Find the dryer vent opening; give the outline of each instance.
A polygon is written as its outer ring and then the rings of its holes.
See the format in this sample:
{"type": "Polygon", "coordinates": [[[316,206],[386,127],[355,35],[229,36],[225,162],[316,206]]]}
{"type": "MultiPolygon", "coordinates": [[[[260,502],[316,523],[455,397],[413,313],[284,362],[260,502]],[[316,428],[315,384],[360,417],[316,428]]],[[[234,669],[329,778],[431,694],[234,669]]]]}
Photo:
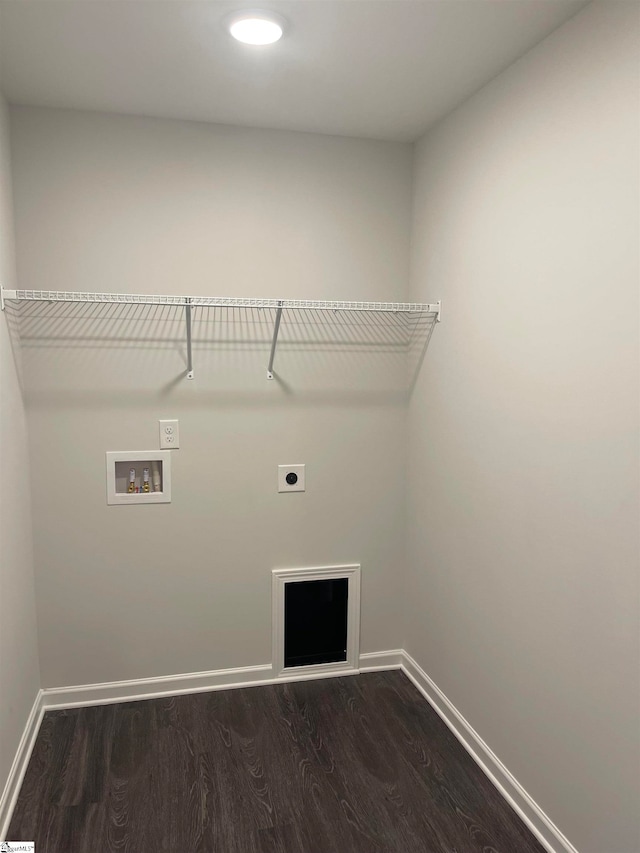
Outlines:
{"type": "Polygon", "coordinates": [[[347,658],[348,578],[286,582],[284,589],[284,667],[290,667],[339,662],[345,662],[347,658]]]}
{"type": "Polygon", "coordinates": [[[359,563],[333,566],[281,569],[272,569],[272,653],[273,669],[277,677],[285,678],[296,672],[318,674],[322,673],[357,672],[359,664],[360,616],[360,585],[361,568],[359,563]]]}

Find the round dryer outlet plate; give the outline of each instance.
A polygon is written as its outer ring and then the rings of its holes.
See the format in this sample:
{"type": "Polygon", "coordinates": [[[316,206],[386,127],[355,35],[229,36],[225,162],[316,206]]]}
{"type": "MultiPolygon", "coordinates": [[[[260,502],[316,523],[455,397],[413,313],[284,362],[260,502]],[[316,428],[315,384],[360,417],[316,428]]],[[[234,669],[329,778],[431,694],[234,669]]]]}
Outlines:
{"type": "Polygon", "coordinates": [[[278,493],[293,492],[305,492],[305,464],[296,463],[298,464],[278,465],[278,493]]]}

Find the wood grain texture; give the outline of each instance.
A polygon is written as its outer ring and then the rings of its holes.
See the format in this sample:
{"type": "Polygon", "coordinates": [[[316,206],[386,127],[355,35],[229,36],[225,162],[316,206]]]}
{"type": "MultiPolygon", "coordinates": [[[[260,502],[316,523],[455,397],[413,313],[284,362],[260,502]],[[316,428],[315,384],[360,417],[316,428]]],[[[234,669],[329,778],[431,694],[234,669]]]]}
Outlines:
{"type": "Polygon", "coordinates": [[[46,713],[10,825],[9,839],[35,840],[37,853],[341,853],[540,853],[544,850],[408,679],[399,671],[215,692],[46,713]]]}

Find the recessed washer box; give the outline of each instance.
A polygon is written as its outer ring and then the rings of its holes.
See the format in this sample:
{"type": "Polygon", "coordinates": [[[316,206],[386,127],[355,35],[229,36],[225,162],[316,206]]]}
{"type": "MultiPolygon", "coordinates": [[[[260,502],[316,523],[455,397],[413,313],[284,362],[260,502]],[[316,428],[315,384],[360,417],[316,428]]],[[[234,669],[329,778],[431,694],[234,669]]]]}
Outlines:
{"type": "Polygon", "coordinates": [[[117,505],[167,503],[171,502],[171,451],[162,450],[144,451],[106,451],[107,505],[117,505]],[[149,472],[149,492],[144,492],[144,472],[147,468],[149,472]],[[133,483],[133,491],[128,490],[133,483]]]}

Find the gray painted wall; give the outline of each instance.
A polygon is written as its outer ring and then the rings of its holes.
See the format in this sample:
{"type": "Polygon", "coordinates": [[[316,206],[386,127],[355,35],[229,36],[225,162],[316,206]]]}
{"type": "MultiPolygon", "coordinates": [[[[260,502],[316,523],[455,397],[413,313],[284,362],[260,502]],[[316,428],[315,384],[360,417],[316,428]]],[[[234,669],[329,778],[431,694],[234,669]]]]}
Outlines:
{"type": "MultiPolygon", "coordinates": [[[[68,685],[269,663],[271,568],[362,563],[362,652],[396,648],[399,641],[398,594],[404,556],[404,476],[406,409],[403,363],[376,332],[363,353],[347,328],[337,346],[326,347],[323,328],[311,314],[300,318],[300,335],[317,341],[314,347],[290,346],[277,351],[278,382],[265,381],[272,318],[257,322],[248,313],[231,329],[211,314],[196,323],[195,382],[184,381],[184,325],[165,315],[143,322],[69,319],[73,308],[45,324],[26,321],[23,353],[32,463],[41,666],[44,686],[68,685]],[[158,448],[158,418],[180,419],[181,448],[173,454],[173,503],[160,506],[106,507],[104,451],[158,448]],[[277,464],[302,461],[307,467],[306,494],[276,494],[277,464]]],[[[15,204],[20,281],[22,288],[324,299],[404,300],[408,289],[412,148],[408,145],[54,110],[15,109],[12,114],[16,183],[15,204]]]]}
{"type": "MultiPolygon", "coordinates": [[[[29,465],[24,408],[6,318],[3,314],[0,320],[0,698],[0,793],[4,786],[27,720],[40,686],[35,608],[31,515],[29,492],[29,465]]],[[[0,280],[8,288],[15,286],[15,264],[8,112],[4,100],[0,94],[0,280]]]]}
{"type": "Polygon", "coordinates": [[[638,5],[616,2],[590,5],[446,119],[417,146],[412,275],[412,298],[442,297],[445,309],[410,406],[409,542],[405,646],[582,853],[629,853],[640,849],[638,834],[638,553],[638,5]]]}

